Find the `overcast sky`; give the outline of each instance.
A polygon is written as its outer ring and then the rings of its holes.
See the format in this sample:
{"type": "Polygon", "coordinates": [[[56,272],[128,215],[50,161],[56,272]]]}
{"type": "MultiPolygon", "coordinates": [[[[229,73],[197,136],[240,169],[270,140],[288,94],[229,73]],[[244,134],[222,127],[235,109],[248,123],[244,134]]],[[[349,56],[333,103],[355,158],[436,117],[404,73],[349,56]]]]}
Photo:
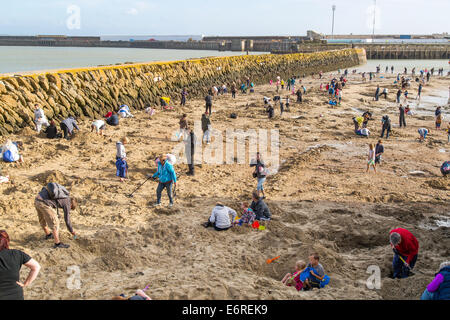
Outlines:
{"type": "MultiPolygon", "coordinates": [[[[374,0],[232,0],[222,1],[212,0],[33,0],[0,0],[0,8],[2,15],[0,22],[0,34],[21,35],[50,34],[81,35],[176,35],[306,35],[306,30],[312,30],[322,33],[331,34],[332,24],[332,4],[336,5],[334,34],[372,34],[374,0]]],[[[376,19],[376,34],[424,34],[450,32],[450,0],[377,0],[376,19]]]]}

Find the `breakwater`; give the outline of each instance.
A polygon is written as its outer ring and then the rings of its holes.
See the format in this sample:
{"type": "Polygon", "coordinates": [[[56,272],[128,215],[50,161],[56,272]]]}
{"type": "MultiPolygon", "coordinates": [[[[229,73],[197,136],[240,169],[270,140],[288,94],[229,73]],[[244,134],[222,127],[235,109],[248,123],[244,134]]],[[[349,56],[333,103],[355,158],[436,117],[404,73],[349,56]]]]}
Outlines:
{"type": "Polygon", "coordinates": [[[183,87],[187,87],[191,96],[203,96],[212,85],[229,84],[234,81],[238,83],[250,77],[255,84],[265,83],[279,75],[285,78],[295,75],[301,76],[305,74],[316,73],[321,70],[325,72],[333,70],[355,66],[366,62],[366,55],[364,49],[347,49],[341,50],[303,54],[239,56],[152,63],[147,63],[79,69],[62,70],[55,72],[9,77],[0,77],[0,134],[5,135],[33,125],[33,107],[36,102],[42,106],[47,117],[58,121],[70,115],[80,118],[100,118],[109,111],[118,109],[121,104],[127,104],[133,109],[142,109],[149,105],[155,106],[161,96],[168,96],[177,99],[183,87]]]}

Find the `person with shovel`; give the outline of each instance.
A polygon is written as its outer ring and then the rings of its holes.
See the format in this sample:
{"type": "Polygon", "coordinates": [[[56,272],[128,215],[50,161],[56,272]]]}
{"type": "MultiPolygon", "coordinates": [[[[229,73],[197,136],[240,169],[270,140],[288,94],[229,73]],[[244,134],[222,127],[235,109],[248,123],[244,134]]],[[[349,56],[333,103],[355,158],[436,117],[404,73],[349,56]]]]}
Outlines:
{"type": "Polygon", "coordinates": [[[156,191],[157,195],[157,202],[154,207],[161,206],[161,199],[162,191],[166,188],[170,203],[169,207],[173,206],[172,188],[177,186],[177,179],[175,171],[171,163],[167,160],[167,156],[162,156],[156,160],[158,165],[157,172],[151,177],[155,178],[159,178],[159,183],[156,191]]]}
{"type": "Polygon", "coordinates": [[[393,278],[406,278],[411,275],[411,271],[414,267],[417,260],[419,245],[418,241],[414,235],[409,231],[405,229],[401,228],[397,228],[390,231],[390,243],[392,248],[394,252],[393,264],[393,278]]]}

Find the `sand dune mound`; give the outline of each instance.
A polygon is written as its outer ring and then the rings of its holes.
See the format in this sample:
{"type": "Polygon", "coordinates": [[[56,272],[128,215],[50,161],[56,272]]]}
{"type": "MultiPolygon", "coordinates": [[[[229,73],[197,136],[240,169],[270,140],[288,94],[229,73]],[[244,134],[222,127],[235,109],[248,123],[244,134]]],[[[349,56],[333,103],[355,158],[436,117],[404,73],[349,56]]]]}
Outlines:
{"type": "Polygon", "coordinates": [[[62,185],[69,184],[67,183],[71,180],[69,178],[61,172],[57,170],[49,170],[42,173],[36,175],[31,178],[34,181],[38,182],[43,185],[53,182],[58,183],[62,185]]]}

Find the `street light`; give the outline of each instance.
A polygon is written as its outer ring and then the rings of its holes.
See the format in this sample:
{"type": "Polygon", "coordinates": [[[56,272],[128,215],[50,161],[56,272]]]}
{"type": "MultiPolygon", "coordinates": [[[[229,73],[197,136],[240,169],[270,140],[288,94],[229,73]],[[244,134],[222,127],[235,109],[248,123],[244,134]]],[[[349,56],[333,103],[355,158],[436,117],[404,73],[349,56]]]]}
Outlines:
{"type": "Polygon", "coordinates": [[[336,5],[332,5],[332,9],[333,13],[332,18],[332,40],[334,37],[334,18],[336,7],[336,5]]]}

